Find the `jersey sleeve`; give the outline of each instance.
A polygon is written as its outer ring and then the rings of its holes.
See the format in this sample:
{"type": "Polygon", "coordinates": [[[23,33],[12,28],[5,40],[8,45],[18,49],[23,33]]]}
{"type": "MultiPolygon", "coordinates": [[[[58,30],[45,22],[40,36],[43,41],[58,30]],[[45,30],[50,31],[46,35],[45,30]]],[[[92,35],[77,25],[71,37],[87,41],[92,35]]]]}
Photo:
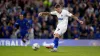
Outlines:
{"type": "Polygon", "coordinates": [[[73,15],[73,14],[66,10],[66,15],[70,17],[73,15]]]}
{"type": "Polygon", "coordinates": [[[15,29],[19,24],[19,20],[17,20],[14,25],[15,29]]]}
{"type": "Polygon", "coordinates": [[[52,15],[56,15],[56,11],[53,11],[49,13],[52,15]]]}

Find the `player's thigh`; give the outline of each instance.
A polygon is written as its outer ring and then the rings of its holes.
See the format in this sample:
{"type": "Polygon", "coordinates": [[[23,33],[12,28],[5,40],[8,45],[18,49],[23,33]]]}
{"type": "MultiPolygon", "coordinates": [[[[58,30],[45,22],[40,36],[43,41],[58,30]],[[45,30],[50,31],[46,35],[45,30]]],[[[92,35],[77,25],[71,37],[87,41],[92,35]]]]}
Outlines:
{"type": "Polygon", "coordinates": [[[21,38],[25,37],[28,32],[29,31],[23,30],[21,30],[20,33],[20,35],[23,37],[21,38]]]}
{"type": "Polygon", "coordinates": [[[67,28],[68,27],[62,26],[64,27],[57,27],[55,31],[54,32],[54,36],[60,36],[66,32],[67,28]]]}
{"type": "Polygon", "coordinates": [[[66,32],[67,28],[68,27],[62,27],[61,29],[61,33],[62,35],[66,32]]]}

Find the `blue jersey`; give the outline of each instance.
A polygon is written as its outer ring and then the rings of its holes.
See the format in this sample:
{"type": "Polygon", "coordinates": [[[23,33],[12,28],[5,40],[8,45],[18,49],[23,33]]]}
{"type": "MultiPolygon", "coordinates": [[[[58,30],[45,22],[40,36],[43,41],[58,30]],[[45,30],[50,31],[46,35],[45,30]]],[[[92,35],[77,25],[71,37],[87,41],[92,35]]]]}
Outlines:
{"type": "Polygon", "coordinates": [[[20,28],[22,30],[28,30],[29,28],[29,24],[28,20],[24,19],[22,20],[18,19],[15,24],[14,26],[16,27],[18,24],[20,28]]]}
{"type": "Polygon", "coordinates": [[[33,27],[33,23],[32,19],[28,19],[29,27],[32,28],[33,27]]]}
{"type": "Polygon", "coordinates": [[[29,24],[29,28],[32,28],[33,26],[33,21],[30,17],[30,19],[25,18],[27,19],[29,24]]]}

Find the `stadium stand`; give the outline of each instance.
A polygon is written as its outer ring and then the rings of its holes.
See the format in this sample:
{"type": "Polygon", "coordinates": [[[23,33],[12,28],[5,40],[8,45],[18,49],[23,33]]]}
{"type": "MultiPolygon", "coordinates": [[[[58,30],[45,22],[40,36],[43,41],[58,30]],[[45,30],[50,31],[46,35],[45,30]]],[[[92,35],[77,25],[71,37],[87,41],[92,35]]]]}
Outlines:
{"type": "Polygon", "coordinates": [[[61,4],[64,8],[65,9],[77,16],[77,17],[85,22],[83,23],[85,24],[81,25],[76,21],[71,18],[69,18],[69,22],[68,29],[64,35],[63,38],[66,39],[100,39],[100,0],[56,0],[58,1],[54,0],[0,0],[0,38],[4,38],[6,39],[13,38],[17,39],[15,38],[20,38],[18,34],[16,33],[18,32],[20,27],[17,27],[17,30],[14,29],[14,25],[17,19],[19,19],[19,16],[20,14],[24,15],[24,19],[25,18],[29,17],[33,22],[32,21],[32,26],[31,26],[33,30],[30,30],[28,31],[33,33],[29,36],[32,36],[29,38],[40,39],[52,39],[53,37],[53,32],[56,27],[57,21],[57,17],[53,15],[52,16],[40,17],[38,15],[39,12],[44,11],[52,11],[52,8],[53,10],[55,4],[57,3],[61,4]]]}

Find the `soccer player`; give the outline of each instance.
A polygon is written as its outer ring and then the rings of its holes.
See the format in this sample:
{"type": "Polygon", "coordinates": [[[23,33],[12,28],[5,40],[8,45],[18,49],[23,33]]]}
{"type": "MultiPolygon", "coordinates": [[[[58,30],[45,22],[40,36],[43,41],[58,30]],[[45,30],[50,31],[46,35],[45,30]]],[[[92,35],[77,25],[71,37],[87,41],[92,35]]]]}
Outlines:
{"type": "Polygon", "coordinates": [[[22,14],[20,16],[19,14],[19,19],[16,21],[14,26],[15,28],[15,30],[18,25],[20,30],[19,32],[20,36],[22,38],[23,44],[24,42],[26,47],[29,43],[28,41],[28,39],[29,41],[28,36],[29,24],[27,18],[26,20],[22,14]]]}
{"type": "MultiPolygon", "coordinates": [[[[66,32],[68,23],[68,17],[71,17],[76,20],[81,24],[83,24],[83,21],[80,20],[75,16],[71,13],[66,10],[62,9],[61,5],[57,4],[56,3],[54,10],[55,8],[55,11],[49,12],[41,12],[40,11],[39,16],[47,15],[51,15],[49,14],[54,15],[56,15],[58,18],[58,24],[55,31],[54,32],[54,43],[53,41],[54,45],[52,51],[52,52],[56,52],[58,47],[59,42],[58,44],[59,38],[62,37],[60,36],[66,32]]],[[[46,47],[51,47],[51,45],[47,45],[46,47]]]]}

